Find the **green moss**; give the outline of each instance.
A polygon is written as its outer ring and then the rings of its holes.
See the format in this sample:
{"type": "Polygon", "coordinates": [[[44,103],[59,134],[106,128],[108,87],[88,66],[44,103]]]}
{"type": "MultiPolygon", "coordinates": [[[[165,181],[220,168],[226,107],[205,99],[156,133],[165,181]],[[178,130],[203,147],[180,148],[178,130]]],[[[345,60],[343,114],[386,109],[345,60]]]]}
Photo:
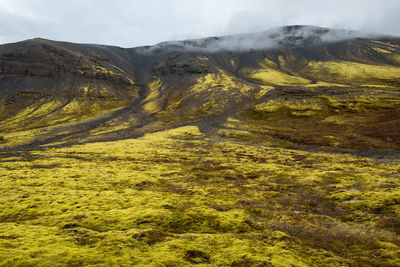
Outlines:
{"type": "Polygon", "coordinates": [[[276,85],[305,85],[310,83],[311,82],[307,79],[297,76],[290,75],[285,73],[281,71],[270,68],[265,68],[265,69],[254,71],[247,70],[243,70],[241,71],[245,73],[251,78],[260,81],[267,84],[276,85]]]}
{"type": "MultiPolygon", "coordinates": [[[[375,162],[370,159],[346,154],[307,152],[260,145],[250,146],[242,141],[247,132],[233,131],[233,139],[225,132],[224,141],[216,142],[209,139],[194,125],[145,135],[140,138],[34,151],[18,156],[2,155],[6,161],[0,163],[1,212],[0,217],[0,262],[4,265],[33,265],[37,264],[60,265],[140,265],[144,266],[204,264],[221,266],[238,265],[310,266],[332,266],[361,263],[396,264],[399,248],[392,236],[381,231],[386,226],[388,231],[393,231],[389,224],[374,224],[375,216],[397,216],[399,200],[398,167],[395,161],[375,162]],[[367,256],[374,252],[376,257],[373,261],[367,256]]],[[[231,117],[226,123],[237,127],[241,126],[242,121],[231,117]]]]}
{"type": "Polygon", "coordinates": [[[350,62],[310,62],[302,72],[316,79],[329,82],[333,82],[356,85],[388,85],[397,84],[399,81],[400,68],[388,65],[375,65],[350,62]]]}
{"type": "MultiPolygon", "coordinates": [[[[179,76],[179,82],[165,76],[153,77],[141,90],[143,101],[135,106],[138,93],[130,76],[121,69],[108,63],[103,66],[92,66],[88,57],[85,62],[89,66],[78,71],[82,76],[102,79],[102,84],[81,84],[72,100],[44,98],[20,103],[17,110],[1,106],[0,130],[5,139],[1,144],[0,160],[0,265],[9,266],[282,266],[399,266],[400,178],[397,154],[398,149],[399,67],[340,61],[309,62],[281,53],[276,60],[263,59],[255,69],[240,69],[246,62],[228,54],[223,63],[230,71],[212,68],[212,73],[179,76]],[[125,91],[114,91],[113,82],[122,85],[125,91]]],[[[357,52],[377,54],[388,62],[398,62],[398,46],[373,40],[372,50],[357,52]]],[[[211,58],[197,57],[196,61],[208,61],[212,65],[211,58]]]]}
{"type": "Polygon", "coordinates": [[[271,86],[261,86],[259,91],[256,93],[255,98],[257,100],[264,96],[264,95],[275,88],[271,86]]]}
{"type": "Polygon", "coordinates": [[[211,73],[204,76],[198,79],[197,84],[191,88],[191,93],[200,93],[206,91],[228,92],[229,93],[239,92],[243,94],[247,94],[254,89],[246,84],[239,81],[222,70],[219,70],[219,73],[211,73]]]}
{"type": "Polygon", "coordinates": [[[260,113],[277,113],[281,114],[285,113],[285,111],[290,113],[291,115],[301,117],[307,117],[315,115],[319,112],[323,110],[323,106],[314,100],[287,101],[271,100],[270,101],[259,104],[254,107],[254,111],[260,113]]]}
{"type": "Polygon", "coordinates": [[[163,88],[161,80],[157,78],[148,85],[149,93],[146,98],[143,102],[143,108],[146,113],[153,114],[159,112],[161,109],[162,99],[159,99],[160,92],[164,89],[163,88]]]}

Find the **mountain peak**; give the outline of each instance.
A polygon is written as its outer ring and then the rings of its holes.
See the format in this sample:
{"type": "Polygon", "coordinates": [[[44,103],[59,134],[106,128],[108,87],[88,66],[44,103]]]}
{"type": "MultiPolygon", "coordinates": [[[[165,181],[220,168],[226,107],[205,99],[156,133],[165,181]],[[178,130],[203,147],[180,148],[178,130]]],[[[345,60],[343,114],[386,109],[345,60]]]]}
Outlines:
{"type": "Polygon", "coordinates": [[[318,45],[322,43],[336,42],[358,38],[371,38],[377,35],[354,31],[338,29],[333,29],[307,25],[290,25],[271,29],[265,31],[216,37],[212,37],[199,39],[163,42],[143,49],[145,51],[150,52],[160,50],[158,49],[205,51],[212,52],[225,51],[239,51],[260,50],[281,47],[286,47],[309,46],[318,45]]]}

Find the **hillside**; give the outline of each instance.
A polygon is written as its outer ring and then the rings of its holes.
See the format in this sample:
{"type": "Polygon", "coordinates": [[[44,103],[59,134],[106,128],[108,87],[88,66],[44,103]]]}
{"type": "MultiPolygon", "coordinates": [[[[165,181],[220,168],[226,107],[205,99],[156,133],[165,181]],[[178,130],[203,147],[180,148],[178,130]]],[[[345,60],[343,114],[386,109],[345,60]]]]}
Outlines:
{"type": "Polygon", "coordinates": [[[78,44],[36,39],[0,46],[0,134],[4,139],[0,144],[0,265],[103,265],[182,266],[191,264],[225,266],[400,266],[400,179],[400,38],[307,26],[288,26],[263,32],[193,40],[166,42],[147,47],[123,48],[98,45],[78,44]]]}

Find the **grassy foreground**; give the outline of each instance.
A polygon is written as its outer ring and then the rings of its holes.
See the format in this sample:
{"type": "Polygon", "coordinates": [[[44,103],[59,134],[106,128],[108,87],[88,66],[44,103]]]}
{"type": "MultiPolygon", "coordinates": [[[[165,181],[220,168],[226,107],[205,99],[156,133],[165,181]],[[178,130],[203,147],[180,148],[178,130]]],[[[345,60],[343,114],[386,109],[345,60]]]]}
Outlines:
{"type": "Polygon", "coordinates": [[[254,144],[223,136],[206,136],[195,125],[147,134],[136,139],[84,144],[60,148],[43,147],[33,150],[0,152],[0,266],[79,266],[83,265],[124,266],[185,266],[189,265],[242,266],[400,266],[400,167],[397,159],[364,157],[354,155],[293,150],[261,144],[254,144]]]}

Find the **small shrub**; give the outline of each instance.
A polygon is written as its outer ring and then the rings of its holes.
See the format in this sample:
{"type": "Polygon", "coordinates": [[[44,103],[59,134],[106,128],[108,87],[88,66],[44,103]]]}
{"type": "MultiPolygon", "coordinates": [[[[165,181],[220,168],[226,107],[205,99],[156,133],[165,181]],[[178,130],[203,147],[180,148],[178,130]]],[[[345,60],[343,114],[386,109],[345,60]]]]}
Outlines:
{"type": "Polygon", "coordinates": [[[169,234],[165,232],[157,230],[150,229],[133,235],[132,237],[137,240],[139,241],[143,241],[150,245],[153,245],[159,242],[160,242],[164,241],[167,236],[169,236],[169,234]]]}
{"type": "Polygon", "coordinates": [[[382,228],[383,229],[389,229],[393,231],[398,234],[400,234],[400,218],[398,217],[382,217],[384,218],[380,218],[377,223],[378,227],[382,228]]]}
{"type": "Polygon", "coordinates": [[[205,264],[209,264],[210,262],[210,256],[207,254],[201,251],[197,250],[189,250],[185,252],[185,254],[184,259],[189,262],[195,264],[200,264],[204,263],[205,264]]]}

